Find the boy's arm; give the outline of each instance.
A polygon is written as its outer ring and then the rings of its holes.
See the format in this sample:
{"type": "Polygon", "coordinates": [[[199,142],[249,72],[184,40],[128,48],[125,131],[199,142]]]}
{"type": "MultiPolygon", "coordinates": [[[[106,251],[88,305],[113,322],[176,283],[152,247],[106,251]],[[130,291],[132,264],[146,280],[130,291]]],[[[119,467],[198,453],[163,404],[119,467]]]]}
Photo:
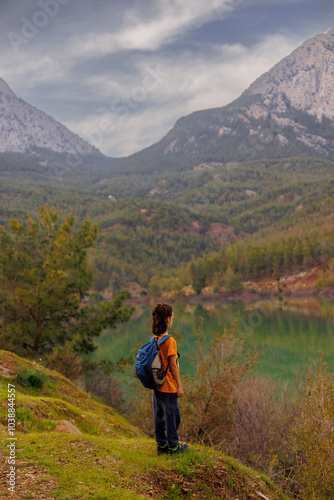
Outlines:
{"type": "Polygon", "coordinates": [[[177,393],[178,397],[182,397],[184,393],[182,387],[179,371],[179,369],[176,362],[176,355],[171,355],[170,357],[169,355],[170,368],[173,376],[177,384],[177,393]]]}

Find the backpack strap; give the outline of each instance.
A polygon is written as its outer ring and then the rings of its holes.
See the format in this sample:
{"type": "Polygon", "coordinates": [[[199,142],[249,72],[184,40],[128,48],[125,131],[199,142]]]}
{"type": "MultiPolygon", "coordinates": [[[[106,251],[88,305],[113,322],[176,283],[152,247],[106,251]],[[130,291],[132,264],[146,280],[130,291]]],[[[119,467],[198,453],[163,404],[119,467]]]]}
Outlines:
{"type": "MultiPolygon", "coordinates": [[[[157,342],[156,342],[158,350],[159,350],[159,345],[161,344],[169,338],[171,337],[170,335],[166,334],[157,342]]],[[[168,364],[166,370],[164,370],[165,372],[166,374],[170,366],[170,361],[168,357],[168,364]]],[[[151,338],[151,342],[154,342],[154,334],[151,338]]]]}
{"type": "Polygon", "coordinates": [[[170,335],[166,334],[157,342],[157,344],[158,346],[166,340],[171,337],[170,335]]]}
{"type": "MultiPolygon", "coordinates": [[[[166,334],[157,342],[157,345],[159,345],[172,336],[169,336],[171,335],[166,334]]],[[[150,340],[151,343],[155,342],[155,336],[153,335],[150,340]]]]}

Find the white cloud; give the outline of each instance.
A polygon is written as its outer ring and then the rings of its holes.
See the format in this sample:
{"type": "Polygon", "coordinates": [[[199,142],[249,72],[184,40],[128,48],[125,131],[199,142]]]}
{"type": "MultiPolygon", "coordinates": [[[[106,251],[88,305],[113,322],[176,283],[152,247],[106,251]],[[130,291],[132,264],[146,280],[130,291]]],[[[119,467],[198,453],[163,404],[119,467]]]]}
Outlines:
{"type": "MultiPolygon", "coordinates": [[[[185,34],[188,29],[197,27],[212,19],[221,17],[224,13],[233,9],[232,5],[237,6],[240,0],[184,0],[156,0],[147,4],[149,8],[144,11],[140,1],[133,9],[124,10],[122,23],[118,15],[118,23],[116,28],[111,22],[111,31],[91,30],[92,24],[79,25],[76,35],[72,35],[39,44],[39,36],[44,34],[43,28],[32,38],[21,44],[18,51],[1,49],[1,76],[18,88],[50,83],[54,83],[73,76],[71,72],[75,71],[78,64],[88,64],[89,58],[97,58],[127,50],[150,51],[156,51],[162,46],[185,34]]],[[[105,17],[112,14],[112,4],[105,7],[105,17]]],[[[70,26],[70,22],[67,30],[71,33],[70,26]]],[[[96,26],[100,26],[99,21],[96,26]]]]}
{"type": "Polygon", "coordinates": [[[31,49],[28,53],[22,51],[17,53],[14,58],[12,52],[3,53],[1,57],[1,77],[6,80],[9,85],[13,86],[13,90],[24,88],[28,92],[33,89],[38,85],[43,85],[51,83],[63,82],[68,76],[67,67],[51,54],[44,54],[35,49],[31,49]]]}
{"type": "Polygon", "coordinates": [[[168,0],[157,0],[149,18],[144,18],[141,10],[133,9],[126,14],[122,28],[117,33],[103,32],[105,33],[93,32],[75,37],[69,42],[70,52],[73,57],[89,57],[107,55],[122,50],[157,50],[163,45],[170,42],[177,37],[184,34],[186,30],[190,29],[216,18],[221,18],[227,12],[231,10],[241,2],[237,0],[168,0]]]}

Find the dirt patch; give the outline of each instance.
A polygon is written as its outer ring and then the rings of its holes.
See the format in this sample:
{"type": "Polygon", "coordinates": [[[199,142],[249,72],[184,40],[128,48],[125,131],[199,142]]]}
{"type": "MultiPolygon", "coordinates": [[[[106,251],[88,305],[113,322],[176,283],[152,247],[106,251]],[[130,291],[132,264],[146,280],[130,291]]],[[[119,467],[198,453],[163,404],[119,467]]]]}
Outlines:
{"type": "Polygon", "coordinates": [[[16,466],[16,479],[15,492],[8,491],[9,484],[8,483],[9,463],[5,460],[0,460],[0,486],[1,498],[7,498],[13,500],[25,500],[28,496],[32,500],[47,500],[51,498],[50,494],[56,491],[58,484],[56,479],[49,475],[47,469],[37,467],[31,464],[28,460],[18,459],[16,466]]]}
{"type": "Polygon", "coordinates": [[[304,272],[294,276],[290,276],[281,280],[281,281],[286,287],[290,289],[307,288],[313,288],[314,290],[318,277],[318,271],[313,271],[308,273],[304,272]]]}
{"type": "Polygon", "coordinates": [[[9,377],[15,374],[13,373],[7,368],[1,365],[0,366],[0,375],[4,376],[5,377],[9,377]]]}
{"type": "Polygon", "coordinates": [[[280,498],[277,490],[258,479],[254,478],[248,474],[243,475],[232,467],[221,461],[218,466],[210,467],[197,465],[195,474],[184,474],[178,471],[155,470],[152,474],[142,479],[146,486],[146,491],[141,493],[148,494],[155,499],[159,495],[166,499],[175,497],[179,498],[205,500],[209,498],[229,500],[254,500],[264,498],[272,500],[280,498]]]}
{"type": "Polygon", "coordinates": [[[148,209],[140,209],[140,213],[142,217],[147,219],[147,220],[151,221],[153,218],[154,211],[150,213],[149,213],[148,209]]]}
{"type": "Polygon", "coordinates": [[[196,221],[192,221],[188,229],[189,229],[189,232],[194,233],[199,233],[202,227],[200,223],[199,222],[195,220],[196,221]]]}
{"type": "MultiPolygon", "coordinates": [[[[222,246],[228,244],[226,243],[234,242],[241,237],[236,235],[233,227],[222,223],[211,223],[209,228],[206,234],[212,239],[216,239],[222,246]]],[[[193,233],[197,233],[197,234],[201,232],[203,228],[199,221],[192,221],[188,228],[189,232],[193,233]]]]}
{"type": "Polygon", "coordinates": [[[312,290],[317,291],[315,287],[316,283],[318,279],[318,269],[313,269],[307,272],[306,271],[293,275],[282,276],[279,281],[275,280],[274,278],[270,278],[253,281],[244,282],[244,287],[250,290],[260,291],[264,290],[273,291],[279,291],[280,288],[284,293],[288,291],[291,292],[306,290],[312,290]]]}
{"type": "Polygon", "coordinates": [[[224,245],[228,243],[236,241],[238,238],[235,233],[233,227],[225,224],[219,223],[211,223],[210,228],[208,232],[208,236],[215,239],[222,245],[224,245]]]}
{"type": "Polygon", "coordinates": [[[208,234],[211,238],[215,238],[221,245],[227,244],[225,243],[230,242],[237,240],[236,236],[234,232],[234,228],[230,226],[224,224],[218,223],[211,223],[210,226],[210,231],[209,229],[208,234]]]}
{"type": "Polygon", "coordinates": [[[42,365],[33,360],[27,358],[23,358],[25,362],[20,361],[15,354],[8,351],[0,351],[0,374],[6,377],[17,375],[23,367],[27,367],[30,369],[45,369],[42,365]]]}
{"type": "Polygon", "coordinates": [[[12,376],[17,374],[18,370],[18,362],[16,358],[15,360],[15,355],[7,351],[5,352],[0,353],[0,374],[6,377],[12,376]]]}

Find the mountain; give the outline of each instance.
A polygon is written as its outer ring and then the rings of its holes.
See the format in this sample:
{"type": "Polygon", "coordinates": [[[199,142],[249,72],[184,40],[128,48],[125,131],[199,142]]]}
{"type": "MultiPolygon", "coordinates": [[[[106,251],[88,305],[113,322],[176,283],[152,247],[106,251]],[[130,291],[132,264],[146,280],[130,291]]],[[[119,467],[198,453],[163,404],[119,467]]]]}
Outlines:
{"type": "Polygon", "coordinates": [[[193,168],[204,162],[218,162],[245,161],[266,158],[278,158],[304,156],[334,159],[334,29],[327,33],[318,35],[308,40],[257,80],[236,100],[227,106],[195,112],[178,120],[175,125],[161,141],[127,158],[119,160],[119,165],[124,172],[143,171],[149,172],[193,168]]]}
{"type": "Polygon", "coordinates": [[[0,78],[0,153],[32,153],[38,151],[51,151],[57,153],[68,153],[76,155],[98,155],[102,156],[98,150],[51,117],[16,96],[4,80],[0,78]]]}
{"type": "Polygon", "coordinates": [[[274,107],[278,113],[286,111],[285,105],[279,101],[279,96],[284,96],[293,107],[317,117],[320,122],[323,115],[334,120],[334,96],[333,92],[334,72],[334,29],[325,34],[321,34],[308,40],[279,63],[270,71],[256,80],[243,95],[262,95],[265,99],[264,104],[268,107],[274,107]]]}

